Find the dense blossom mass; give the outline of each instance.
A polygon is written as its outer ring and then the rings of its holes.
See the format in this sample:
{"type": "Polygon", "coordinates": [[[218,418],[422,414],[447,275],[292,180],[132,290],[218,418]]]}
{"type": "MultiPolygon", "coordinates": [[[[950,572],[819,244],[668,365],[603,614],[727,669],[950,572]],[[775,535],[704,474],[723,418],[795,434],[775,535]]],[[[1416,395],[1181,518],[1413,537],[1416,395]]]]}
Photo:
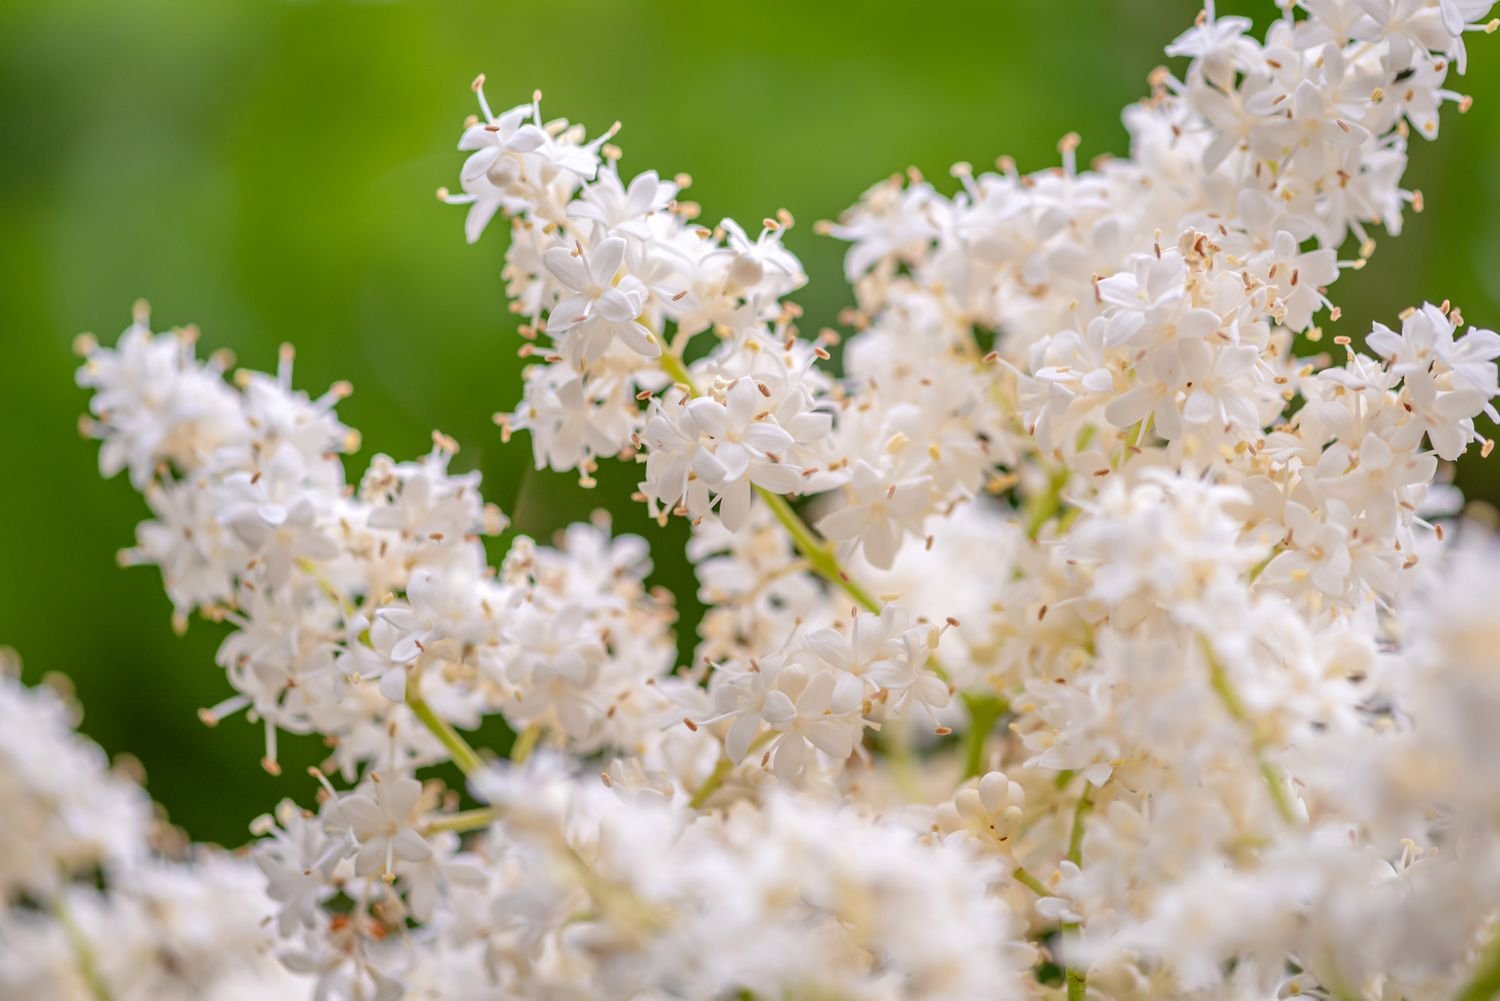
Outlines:
{"type": "Polygon", "coordinates": [[[1435,140],[1473,31],[1493,32],[1489,0],[1286,0],[1263,34],[1207,7],[1125,115],[1131,155],[1079,169],[1076,136],[1061,141],[1061,166],[1031,174],[957,166],[951,195],[912,172],[878,184],[825,233],[843,240],[858,304],[845,335],[798,331],[802,266],[783,243],[792,216],[703,225],[686,177],[623,173],[613,136],[542,115],[539,98],[496,114],[476,79],[479,112],[462,129],[460,191],[472,243],[498,218],[509,224],[503,276],[531,363],[503,433],[526,433],[538,467],[575,471],[586,486],[608,460],[631,462],[652,515],[688,519],[704,614],[684,668],[672,597],[651,586],[647,542],[595,518],[546,545],[518,536],[494,567],[481,540],[506,528],[445,435],[412,461],[378,456],[346,480],[359,437],[335,416],[347,384],[315,397],[293,388],[290,347],[271,376],[196,357],[194,329],[152,333],[144,306],[113,348],[80,340],[103,474],[126,471],[152,510],[123,562],[158,567],[180,628],[196,613],[227,628],[218,659],[231,690],[205,722],[244,715],[265,729],[265,768],[278,774],[277,734],[320,734],[328,760],[253,826],[248,858],[189,848],[71,726],[67,700],[7,679],[0,686],[0,995],[90,998],[922,999],[1472,1000],[1500,994],[1500,813],[1500,624],[1488,597],[1500,547],[1462,508],[1442,464],[1492,447],[1475,422],[1495,418],[1500,334],[1470,327],[1450,303],[1419,305],[1375,329],[1337,336],[1330,287],[1422,203],[1402,185],[1411,133],[1435,140]],[[464,736],[494,716],[516,735],[506,759],[464,736]],[[467,777],[454,789],[424,770],[448,761],[467,777]]]}

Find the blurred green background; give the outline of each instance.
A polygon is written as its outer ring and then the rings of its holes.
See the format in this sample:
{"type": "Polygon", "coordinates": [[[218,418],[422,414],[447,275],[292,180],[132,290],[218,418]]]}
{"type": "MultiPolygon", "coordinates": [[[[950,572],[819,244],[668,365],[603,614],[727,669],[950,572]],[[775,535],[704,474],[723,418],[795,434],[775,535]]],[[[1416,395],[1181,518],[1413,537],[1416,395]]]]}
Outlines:
{"type": "MultiPolygon", "coordinates": [[[[462,443],[459,466],[482,468],[487,492],[524,531],[542,538],[603,503],[617,511],[617,525],[653,539],[660,581],[690,596],[681,524],[660,531],[625,500],[635,471],[607,466],[601,490],[581,491],[572,477],[534,473],[525,440],[503,448],[489,416],[519,398],[517,347],[499,279],[503,225],[472,249],[463,243],[462,210],[437,204],[433,189],[457,181],[460,121],[474,109],[468,81],[485,71],[496,106],[517,104],[540,86],[550,116],[567,115],[597,131],[620,118],[626,170],[689,171],[709,222],[727,215],[752,223],[784,206],[800,221],[787,240],[813,279],[798,298],[814,331],[848,303],[838,244],[812,234],[812,221],[833,217],[871,183],[912,163],[936,179],[957,159],[984,165],[1009,152],[1028,170],[1054,164],[1059,136],[1080,131],[1083,156],[1125,151],[1119,109],[1140,95],[1165,43],[1193,19],[1195,0],[992,0],[986,3],[639,2],[246,2],[3,0],[0,12],[0,434],[0,642],[20,650],[29,681],[50,670],[70,673],[86,708],[84,729],[112,752],[130,751],[145,763],[150,790],[195,837],[239,844],[251,816],[287,794],[308,800],[314,747],[288,740],[281,780],[259,770],[259,731],[238,718],[208,732],[193,713],[228,692],[213,656],[221,631],[201,621],[177,639],[156,573],[114,565],[146,509],[125,480],[99,481],[96,448],[74,430],[86,396],[74,386],[70,339],[85,329],[112,341],[138,296],[152,301],[157,327],[200,323],[206,348],[231,347],[245,366],[272,367],[279,342],[296,343],[298,384],[316,392],[345,377],[357,388],[340,413],[365,435],[361,462],[378,450],[404,458],[424,452],[436,427],[462,443]]],[[[1500,42],[1472,35],[1470,75],[1451,84],[1478,99],[1465,120],[1450,111],[1438,146],[1417,142],[1408,186],[1425,191],[1427,209],[1362,272],[1346,274],[1336,291],[1350,333],[1424,299],[1452,298],[1476,324],[1500,325],[1500,42]]],[[[1471,464],[1459,472],[1471,496],[1500,498],[1495,471],[1471,464]]],[[[1233,3],[1263,24],[1271,3],[1233,3]]]]}

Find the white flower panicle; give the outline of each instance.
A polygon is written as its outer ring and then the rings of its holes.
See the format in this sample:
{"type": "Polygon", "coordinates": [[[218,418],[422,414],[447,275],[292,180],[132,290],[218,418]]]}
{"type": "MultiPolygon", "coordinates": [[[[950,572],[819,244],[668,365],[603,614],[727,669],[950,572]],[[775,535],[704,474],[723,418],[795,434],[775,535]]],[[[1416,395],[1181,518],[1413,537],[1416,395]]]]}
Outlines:
{"type": "MultiPolygon", "coordinates": [[[[232,626],[218,657],[236,694],[201,715],[211,725],[242,709],[267,728],[266,767],[277,773],[276,732],[319,733],[331,744],[328,766],[354,785],[341,792],[325,781],[323,806],[314,819],[287,804],[256,827],[267,836],[256,855],[279,911],[280,953],[291,970],[316,977],[320,990],[392,992],[404,979],[407,960],[383,944],[404,915],[442,926],[454,872],[480,872],[448,829],[449,799],[425,790],[412,772],[452,756],[469,771],[480,765],[456,732],[498,714],[519,734],[518,747],[540,738],[575,753],[626,752],[654,783],[709,796],[722,735],[728,764],[741,765],[752,742],[765,747],[765,762],[744,762],[744,781],[757,769],[795,784],[835,779],[867,730],[911,707],[926,714],[948,702],[949,688],[926,665],[934,627],[863,613],[806,637],[806,648],[777,678],[771,707],[735,726],[693,679],[673,676],[672,606],[644,587],[651,566],[641,539],[609,539],[607,518],[569,529],[556,550],[518,539],[497,572],[486,568],[478,534],[498,532],[504,519],[478,495],[478,475],[448,472],[456,445],[439,434],[428,457],[404,464],[378,455],[357,487],[345,487],[336,447],[351,447],[356,439],[332,414],[345,386],[313,401],[291,389],[289,350],[275,379],[244,373],[225,383],[219,362],[195,362],[189,332],[148,333],[144,310],[114,350],[86,341],[82,382],[117,401],[88,428],[109,446],[149,454],[147,497],[163,498],[125,562],[158,565],[182,625],[193,610],[232,626]],[[158,352],[172,359],[174,377],[223,402],[213,441],[198,441],[199,425],[111,376],[138,367],[130,352],[158,352]],[[355,919],[330,910],[349,898],[359,902],[355,919]],[[148,438],[176,443],[170,455],[144,440],[148,438]],[[129,410],[135,420],[118,426],[112,415],[129,410]]],[[[743,394],[730,387],[722,404],[707,396],[690,402],[700,421],[720,431],[743,410],[743,394]]],[[[730,462],[737,447],[726,435],[717,452],[730,462]]],[[[749,377],[739,384],[764,399],[749,377]]]]}
{"type": "Polygon", "coordinates": [[[716,817],[701,817],[657,797],[579,784],[550,768],[488,775],[479,787],[505,818],[492,832],[490,845],[506,859],[510,879],[497,898],[496,921],[486,933],[487,948],[499,951],[526,937],[553,937],[552,926],[573,925],[512,988],[519,997],[631,997],[836,996],[854,998],[1016,998],[1033,951],[1015,942],[1021,924],[989,890],[1004,879],[1003,870],[957,843],[922,844],[900,827],[883,826],[839,805],[773,791],[759,807],[743,801],[716,817]]]}
{"type": "Polygon", "coordinates": [[[189,334],[149,334],[143,313],[114,350],[88,343],[80,380],[111,402],[89,429],[105,441],[104,450],[146,455],[152,474],[144,487],[157,518],[144,524],[125,562],[158,565],[182,625],[193,610],[234,626],[217,657],[236,693],[203,715],[211,724],[242,708],[263,721],[268,733],[267,767],[275,768],[275,730],[335,737],[333,760],[346,776],[376,764],[428,764],[446,754],[407,704],[409,693],[454,725],[471,727],[487,714],[502,714],[520,729],[534,723],[589,747],[620,740],[627,746],[658,728],[652,713],[666,703],[651,685],[674,666],[670,609],[643,588],[649,564],[632,540],[607,541],[608,524],[574,529],[560,554],[520,541],[497,573],[486,567],[480,535],[500,532],[505,518],[481,498],[478,473],[449,472],[457,444],[437,433],[429,455],[407,463],[377,455],[356,487],[346,486],[336,448],[353,446],[358,437],[336,421],[332,404],[350,391],[343,383],[315,401],[291,389],[291,350],[285,349],[276,379],[241,371],[229,386],[214,365],[194,361],[189,334]],[[123,376],[148,364],[136,355],[170,357],[174,381],[217,404],[211,430],[197,418],[206,407],[175,400],[170,408],[123,376]]]}
{"type": "Polygon", "coordinates": [[[26,897],[40,898],[53,894],[71,878],[102,870],[114,873],[138,861],[146,851],[153,823],[150,800],[124,772],[110,769],[101,747],[73,732],[78,710],[60,692],[48,687],[26,688],[18,682],[19,664],[11,652],[0,650],[0,800],[3,804],[4,851],[0,856],[0,897],[7,903],[26,897]]]}
{"type": "Polygon", "coordinates": [[[459,148],[473,151],[462,172],[463,195],[438,192],[446,201],[470,204],[470,241],[501,210],[513,221],[505,275],[515,311],[525,317],[523,354],[543,359],[528,374],[524,400],[505,424],[531,432],[538,465],[579,470],[587,477],[598,457],[645,448],[666,453],[648,466],[647,494],[670,508],[690,495],[689,510],[701,516],[709,499],[681,486],[690,471],[737,511],[752,483],[782,493],[794,492],[829,428],[821,397],[826,384],[809,374],[811,355],[780,333],[797,310],[781,299],[806,281],[799,262],[781,244],[790,216],[768,219],[755,239],[729,219],[711,229],[693,222],[699,210],[678,197],[689,178],[664,181],[653,171],[622,179],[618,149],[606,143],[615,130],[586,143],[581,127],[541,118],[539,98],[495,117],[485,98],[482,77],[474,81],[482,115],[467,122],[459,148]],[[686,408],[682,398],[641,406],[667,382],[659,363],[665,350],[679,361],[691,337],[711,330],[723,342],[701,369],[714,402],[686,408]],[[727,386],[746,379],[738,392],[727,386]]]}
{"type": "Polygon", "coordinates": [[[719,664],[707,682],[716,715],[697,724],[732,720],[723,741],[728,761],[739,765],[753,747],[765,745],[764,760],[771,763],[777,777],[788,783],[803,774],[818,750],[828,764],[839,767],[854,753],[867,726],[879,727],[886,715],[905,715],[912,709],[936,721],[933,711],[949,704],[950,691],[945,681],[928,666],[935,631],[929,626],[907,624],[903,610],[888,604],[878,616],[853,609],[848,618],[825,628],[803,632],[776,653],[740,665],[719,664]]]}
{"type": "Polygon", "coordinates": [[[264,921],[273,908],[254,865],[205,846],[185,851],[181,836],[153,815],[153,806],[126,762],[111,768],[101,747],[74,731],[78,712],[65,695],[49,687],[24,687],[17,678],[19,663],[8,650],[0,669],[0,883],[0,995],[7,997],[217,999],[305,994],[308,984],[286,971],[270,956],[274,940],[264,921]]]}
{"type": "Polygon", "coordinates": [[[960,164],[951,196],[913,171],[876,186],[835,225],[858,302],[845,331],[799,332],[802,267],[783,243],[792,217],[702,226],[685,177],[623,173],[614,134],[542,117],[539,98],[496,115],[476,79],[480,113],[464,124],[460,194],[472,243],[497,216],[510,221],[504,278],[530,364],[503,433],[528,432],[538,467],[575,471],[587,486],[612,455],[641,470],[638,498],[658,520],[687,517],[703,612],[690,664],[679,668],[673,597],[650,585],[648,545],[598,517],[546,546],[520,536],[492,569],[480,539],[505,527],[444,435],[414,462],[377,456],[351,485],[342,458],[359,440],[334,414],[346,384],[315,398],[293,389],[289,348],[273,376],[234,371],[227,355],[196,359],[193,329],[152,334],[144,310],[113,348],[80,343],[103,474],[127,470],[152,510],[123,562],[158,566],[180,628],[197,612],[227,629],[218,659],[234,692],[205,721],[241,712],[264,725],[271,771],[279,731],[322,736],[329,749],[307,806],[287,799],[253,822],[252,863],[167,864],[148,850],[149,804],[68,731],[63,702],[0,685],[0,816],[13,832],[0,876],[6,897],[0,987],[34,995],[52,978],[68,996],[206,996],[813,999],[1387,999],[1468,1001],[1500,995],[1499,639],[1484,584],[1500,554],[1476,518],[1462,522],[1442,464],[1488,451],[1500,388],[1500,334],[1470,327],[1452,303],[1424,304],[1358,338],[1333,334],[1332,284],[1423,201],[1401,187],[1411,132],[1434,139],[1473,32],[1496,30],[1483,0],[1282,0],[1264,34],[1208,6],[1125,115],[1131,155],[1080,169],[1076,135],[1061,141],[1061,166],[1025,176],[1005,157],[990,174],[960,164]],[[208,895],[225,899],[200,940],[175,921],[208,895]],[[508,764],[468,742],[501,722],[513,734],[508,764]],[[122,966],[153,940],[158,959],[122,966]]]}

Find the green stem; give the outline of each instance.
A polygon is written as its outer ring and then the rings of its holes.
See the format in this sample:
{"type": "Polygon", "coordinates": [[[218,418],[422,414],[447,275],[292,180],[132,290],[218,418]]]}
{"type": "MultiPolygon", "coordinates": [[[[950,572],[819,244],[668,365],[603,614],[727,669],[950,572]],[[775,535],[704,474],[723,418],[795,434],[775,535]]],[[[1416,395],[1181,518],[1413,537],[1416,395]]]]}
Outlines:
{"type": "Polygon", "coordinates": [[[532,723],[523,729],[515,738],[512,744],[509,756],[511,761],[516,764],[521,764],[528,760],[538,743],[542,734],[542,728],[540,723],[532,723]]]}
{"type": "MultiPolygon", "coordinates": [[[[797,549],[809,563],[811,569],[831,583],[845,591],[859,606],[872,613],[880,612],[880,603],[859,583],[843,572],[831,546],[817,536],[795,511],[785,497],[756,485],[755,491],[788,533],[797,549]]],[[[701,396],[681,358],[669,352],[664,352],[658,360],[663,370],[676,384],[685,388],[690,396],[701,396]]]]}
{"type": "Polygon", "coordinates": [[[1251,717],[1221,661],[1217,657],[1210,640],[1205,636],[1200,636],[1200,644],[1209,668],[1210,684],[1229,715],[1250,732],[1253,753],[1259,770],[1278,814],[1287,825],[1296,826],[1297,816],[1286,790],[1281,775],[1265,757],[1266,741],[1251,717]]]}
{"type": "Polygon", "coordinates": [[[448,751],[453,761],[466,776],[474,774],[484,766],[477,752],[454,730],[448,722],[440,718],[429,705],[420,697],[416,677],[414,673],[408,682],[406,703],[413,713],[442,744],[448,751]]]}
{"type": "Polygon", "coordinates": [[[690,807],[695,810],[701,809],[708,800],[722,785],[726,777],[733,768],[733,764],[728,757],[720,757],[711,773],[692,795],[689,802],[690,807]]]}
{"type": "Polygon", "coordinates": [[[867,611],[878,614],[881,608],[880,604],[863,585],[844,572],[830,546],[818,537],[793,509],[784,496],[776,494],[757,486],[755,490],[788,533],[797,549],[816,573],[843,590],[861,607],[867,611]]]}
{"type": "MultiPolygon", "coordinates": [[[[757,485],[754,490],[789,535],[795,547],[808,563],[810,569],[850,596],[858,606],[871,613],[879,614],[882,606],[866,587],[843,570],[832,546],[816,534],[798,514],[785,497],[757,485]]],[[[681,359],[668,351],[659,358],[662,369],[692,396],[700,395],[681,359]]],[[[929,657],[929,665],[940,678],[948,680],[947,672],[935,657],[929,657]]]]}
{"type": "Polygon", "coordinates": [[[1352,989],[1343,978],[1330,954],[1327,973],[1319,973],[1318,978],[1321,984],[1328,992],[1333,1001],[1360,1001],[1360,994],[1352,989]]]}
{"type": "MultiPolygon", "coordinates": [[[[688,804],[694,809],[701,809],[709,799],[721,786],[735,765],[727,755],[722,755],[709,775],[693,794],[688,804]]],[[[767,730],[758,735],[747,748],[747,755],[763,746],[777,735],[776,730],[767,730]]]]}
{"type": "Polygon", "coordinates": [[[882,752],[889,763],[891,779],[895,787],[909,802],[921,802],[924,796],[918,760],[914,749],[912,727],[904,725],[894,725],[880,730],[878,738],[871,734],[871,743],[882,752]]]}
{"type": "MultiPolygon", "coordinates": [[[[1067,1001],[1083,1001],[1087,992],[1087,974],[1085,970],[1069,962],[1064,969],[1067,1001]]],[[[1060,929],[1063,936],[1077,936],[1080,930],[1080,925],[1076,922],[1065,922],[1060,925],[1060,929]]]]}
{"type": "Polygon", "coordinates": [[[676,355],[669,351],[664,351],[659,359],[660,366],[667,375],[676,383],[685,387],[691,396],[697,396],[699,393],[683,361],[676,355]]]}
{"type": "MultiPolygon", "coordinates": [[[[831,546],[822,540],[802,519],[783,496],[769,492],[757,486],[756,491],[788,533],[794,544],[812,570],[829,582],[842,589],[863,609],[878,615],[883,605],[859,582],[843,571],[831,546]]],[[[947,671],[936,657],[929,655],[928,665],[942,680],[950,680],[947,671]]],[[[973,713],[974,704],[990,697],[965,694],[962,698],[973,713]]]]}
{"type": "MultiPolygon", "coordinates": [[[[755,490],[790,536],[795,546],[816,573],[845,591],[865,610],[875,613],[880,612],[880,604],[864,587],[843,572],[831,547],[817,536],[795,511],[783,496],[756,485],[755,490]]],[[[701,396],[682,360],[670,352],[664,352],[659,360],[662,369],[677,384],[685,388],[690,396],[701,396]]]]}
{"type": "Polygon", "coordinates": [[[494,808],[477,808],[440,817],[424,826],[423,833],[430,834],[445,831],[464,833],[487,828],[498,818],[499,814],[494,808]]]}
{"type": "Polygon", "coordinates": [[[1069,479],[1069,473],[1065,467],[1052,473],[1049,477],[1046,490],[1029,506],[1025,527],[1027,538],[1036,539],[1047,522],[1061,507],[1061,494],[1069,479]]]}
{"type": "Polygon", "coordinates": [[[100,975],[91,945],[74,918],[65,898],[63,891],[52,900],[52,911],[62,927],[77,964],[81,976],[89,992],[96,1001],[111,1001],[111,994],[100,975]]]}
{"type": "Polygon", "coordinates": [[[1070,966],[1066,969],[1065,976],[1068,1001],[1083,1001],[1086,997],[1086,975],[1084,971],[1070,966]]]}
{"type": "Polygon", "coordinates": [[[1069,840],[1067,858],[1076,865],[1081,864],[1081,852],[1087,814],[1091,808],[1093,786],[1086,782],[1075,806],[1069,840]]]}
{"type": "MultiPolygon", "coordinates": [[[[1067,859],[1076,865],[1081,864],[1082,847],[1086,818],[1092,807],[1093,786],[1085,781],[1074,810],[1069,838],[1067,859]]],[[[1065,968],[1065,979],[1068,1001],[1082,1001],[1086,996],[1087,972],[1070,964],[1065,968]]],[[[1061,927],[1064,934],[1075,934],[1080,930],[1077,922],[1066,922],[1061,927]]]]}
{"type": "Polygon", "coordinates": [[[1005,699],[993,696],[966,696],[964,700],[970,716],[970,725],[965,735],[965,763],[963,775],[965,779],[980,775],[985,767],[984,755],[986,741],[996,722],[1009,707],[1005,699]]]}
{"type": "Polygon", "coordinates": [[[1500,994],[1500,936],[1497,936],[1486,948],[1469,980],[1454,997],[1453,1001],[1488,1001],[1500,994]]]}
{"type": "Polygon", "coordinates": [[[1012,876],[1016,881],[1041,897],[1051,896],[1050,890],[1039,880],[1023,867],[1017,866],[1013,871],[1012,876]]]}

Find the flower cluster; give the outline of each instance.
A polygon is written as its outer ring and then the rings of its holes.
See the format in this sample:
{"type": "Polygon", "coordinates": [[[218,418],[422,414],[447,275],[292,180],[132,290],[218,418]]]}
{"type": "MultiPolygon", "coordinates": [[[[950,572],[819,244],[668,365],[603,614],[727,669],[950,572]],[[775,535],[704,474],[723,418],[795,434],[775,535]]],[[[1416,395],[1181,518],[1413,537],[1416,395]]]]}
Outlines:
{"type": "Polygon", "coordinates": [[[302,984],[271,957],[274,939],[264,924],[273,907],[254,864],[203,846],[190,847],[156,815],[131,761],[110,764],[100,747],[74,731],[79,715],[61,678],[49,678],[55,685],[27,688],[17,680],[19,663],[9,651],[0,651],[0,860],[0,994],[7,997],[212,999],[216,1001],[295,994],[302,984]]]}
{"type": "MultiPolygon", "coordinates": [[[[1469,327],[1451,303],[1421,305],[1358,338],[1324,333],[1340,317],[1328,289],[1422,202],[1401,187],[1411,131],[1435,139],[1473,30],[1493,31],[1488,0],[1284,0],[1264,35],[1209,8],[1166,52],[1186,67],[1152,74],[1150,97],[1126,110],[1131,155],[1079,168],[1077,136],[1063,139],[1061,166],[1026,175],[1003,157],[992,174],[959,165],[952,195],[911,172],[875,186],[827,234],[849,241],[850,331],[803,336],[792,295],[806,278],[784,241],[792,216],[702,226],[685,176],[622,175],[614,135],[543,117],[539,98],[496,115],[476,80],[480,114],[464,123],[460,193],[471,243],[498,217],[510,222],[504,277],[530,364],[504,434],[528,433],[538,467],[576,471],[586,487],[610,457],[633,463],[650,513],[688,518],[703,614],[689,666],[679,666],[672,597],[649,587],[646,540],[613,536],[603,516],[546,546],[520,536],[493,569],[480,539],[505,527],[443,435],[414,462],[377,456],[352,484],[342,459],[360,440],[333,412],[347,385],[313,398],[292,388],[290,348],[273,377],[194,356],[195,330],[151,333],[143,309],[115,347],[80,344],[104,475],[127,470],[153,511],[123,561],[158,566],[181,628],[195,612],[229,627],[218,658],[233,692],[205,721],[242,711],[264,725],[272,772],[278,731],[319,734],[330,748],[305,806],[288,799],[253,823],[256,886],[234,871],[140,863],[149,812],[138,789],[108,782],[91,751],[48,751],[60,710],[0,735],[0,753],[64,763],[0,778],[0,817],[19,817],[21,850],[0,863],[9,909],[0,942],[72,941],[73,976],[100,997],[130,948],[98,929],[185,881],[265,916],[265,940],[225,927],[218,956],[276,954],[295,988],[322,997],[1001,999],[1488,998],[1500,993],[1500,787],[1491,719],[1500,708],[1500,637],[1484,596],[1500,550],[1443,483],[1443,463],[1493,447],[1480,430],[1500,393],[1500,334],[1469,327]],[[78,874],[98,871],[109,899],[41,915],[78,874]],[[465,737],[489,719],[513,734],[508,762],[465,737]],[[426,769],[448,761],[466,776],[458,788],[426,769]]],[[[33,963],[0,963],[0,983],[37,983],[33,963]]]]}
{"type": "Polygon", "coordinates": [[[266,768],[277,771],[276,732],[318,733],[331,740],[336,770],[351,777],[370,767],[410,769],[446,759],[448,753],[419,718],[428,712],[463,728],[498,713],[518,730],[539,726],[582,753],[607,746],[640,750],[655,736],[676,652],[670,633],[673,611],[642,584],[650,568],[642,539],[609,537],[607,520],[572,528],[556,549],[518,540],[499,569],[487,567],[481,536],[501,532],[506,519],[479,494],[479,474],[449,472],[457,444],[437,432],[429,455],[402,463],[378,454],[355,486],[346,484],[340,455],[360,440],[334,416],[334,404],[350,390],[340,383],[316,400],[291,388],[292,350],[284,348],[276,377],[238,370],[232,383],[223,378],[224,359],[196,360],[193,330],[152,334],[143,306],[114,349],[84,340],[79,382],[95,391],[87,432],[102,439],[103,472],[112,472],[124,454],[154,513],[121,561],[158,566],[182,627],[194,611],[233,626],[217,656],[236,694],[202,714],[211,725],[243,709],[266,726],[266,768]]]}

